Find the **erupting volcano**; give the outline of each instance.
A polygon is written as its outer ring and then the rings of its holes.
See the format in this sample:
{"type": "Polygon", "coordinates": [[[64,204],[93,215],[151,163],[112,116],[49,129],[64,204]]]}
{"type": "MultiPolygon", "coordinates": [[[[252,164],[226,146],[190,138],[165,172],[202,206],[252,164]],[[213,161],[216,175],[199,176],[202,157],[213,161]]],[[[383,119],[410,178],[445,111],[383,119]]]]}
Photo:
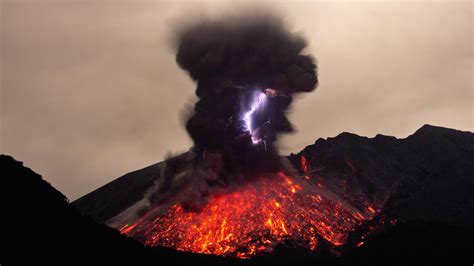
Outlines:
{"type": "Polygon", "coordinates": [[[280,157],[274,143],[279,132],[292,132],[292,127],[285,114],[292,101],[292,94],[300,92],[311,92],[318,82],[315,62],[311,56],[301,54],[306,44],[302,37],[289,31],[278,17],[263,15],[257,17],[206,21],[182,30],[177,43],[177,62],[197,83],[197,102],[192,115],[187,119],[186,128],[194,143],[192,150],[185,156],[169,159],[163,171],[163,178],[146,193],[146,200],[108,222],[123,233],[130,235],[147,245],[172,247],[179,250],[245,258],[265,252],[270,252],[277,244],[288,243],[315,251],[320,241],[326,241],[333,246],[339,246],[345,242],[349,231],[358,223],[372,216],[375,211],[372,207],[366,212],[347,204],[341,197],[324,190],[323,184],[310,180],[317,177],[307,172],[309,162],[302,156],[301,165],[302,176],[286,159],[280,157]]]}
{"type": "Polygon", "coordinates": [[[92,262],[147,264],[224,266],[296,265],[341,266],[380,265],[384,266],[454,264],[470,265],[474,262],[474,140],[472,112],[472,14],[465,3],[394,3],[290,3],[250,1],[172,1],[73,1],[50,1],[40,6],[34,1],[1,1],[6,3],[6,27],[2,27],[2,49],[5,53],[5,100],[1,108],[0,161],[3,203],[0,265],[28,264],[32,257],[42,265],[59,264],[71,259],[86,265],[92,262]],[[290,119],[293,115],[305,131],[286,139],[281,137],[296,131],[290,119]],[[300,24],[290,25],[275,9],[285,11],[300,24]],[[318,90],[321,72],[325,82],[318,90]]]}
{"type": "Polygon", "coordinates": [[[269,258],[276,260],[287,257],[286,265],[293,265],[295,257],[307,261],[338,257],[352,265],[352,252],[360,253],[360,258],[380,255],[380,251],[397,256],[408,246],[417,254],[426,247],[420,258],[432,255],[431,243],[442,243],[438,253],[446,252],[458,256],[459,250],[470,246],[473,221],[472,189],[472,159],[474,134],[455,130],[426,125],[405,139],[379,135],[372,139],[344,132],[333,138],[319,139],[299,152],[280,159],[283,171],[262,173],[257,175],[222,180],[215,174],[222,164],[222,156],[214,152],[206,154],[190,151],[125,175],[74,202],[83,214],[115,228],[148,246],[167,247],[186,252],[213,254],[229,258],[218,259],[249,258],[253,261],[269,258]],[[451,226],[468,229],[458,234],[451,226]],[[199,169],[195,165],[197,159],[201,163],[199,169]]]}

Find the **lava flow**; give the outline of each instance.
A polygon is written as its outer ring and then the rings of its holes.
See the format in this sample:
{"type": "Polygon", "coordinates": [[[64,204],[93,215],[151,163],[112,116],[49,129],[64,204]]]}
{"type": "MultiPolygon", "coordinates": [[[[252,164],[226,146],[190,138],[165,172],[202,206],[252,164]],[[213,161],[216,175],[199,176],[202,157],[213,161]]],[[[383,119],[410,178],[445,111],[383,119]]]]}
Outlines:
{"type": "Polygon", "coordinates": [[[123,226],[120,231],[137,239],[149,246],[162,246],[169,247],[184,251],[246,258],[266,252],[270,252],[277,245],[287,241],[302,247],[315,251],[322,237],[334,246],[342,245],[346,240],[348,232],[359,222],[367,218],[357,211],[349,207],[343,206],[316,186],[311,184],[305,178],[290,178],[282,173],[269,177],[258,178],[232,192],[213,197],[203,209],[197,212],[187,211],[177,204],[172,206],[163,214],[159,207],[150,211],[136,223],[123,226]]]}

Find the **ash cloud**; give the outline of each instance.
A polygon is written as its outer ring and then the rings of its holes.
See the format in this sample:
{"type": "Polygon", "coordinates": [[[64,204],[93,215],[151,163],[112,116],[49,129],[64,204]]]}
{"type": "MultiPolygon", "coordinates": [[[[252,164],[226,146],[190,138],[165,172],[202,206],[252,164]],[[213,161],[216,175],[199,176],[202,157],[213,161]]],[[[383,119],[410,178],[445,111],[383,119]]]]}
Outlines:
{"type": "Polygon", "coordinates": [[[228,173],[242,173],[251,175],[259,172],[278,171],[280,167],[278,152],[273,144],[279,133],[294,131],[285,114],[291,103],[293,93],[313,91],[318,83],[316,62],[311,56],[301,54],[307,43],[303,37],[290,31],[279,16],[267,14],[258,15],[234,17],[216,20],[206,20],[181,29],[176,41],[177,51],[176,60],[179,66],[186,71],[197,84],[196,94],[198,101],[194,108],[194,113],[187,119],[186,128],[195,145],[195,151],[204,153],[209,152],[219,152],[223,154],[224,170],[228,173]],[[265,94],[265,105],[254,113],[250,119],[253,126],[252,133],[245,126],[243,114],[252,108],[256,93],[265,94]],[[252,136],[259,139],[257,144],[252,140],[252,136]]]}
{"type": "Polygon", "coordinates": [[[279,133],[294,131],[285,114],[292,102],[292,96],[296,93],[313,91],[318,83],[316,62],[312,56],[301,54],[307,43],[301,36],[288,30],[281,18],[273,15],[252,16],[203,21],[181,29],[176,40],[176,60],[179,66],[187,72],[197,85],[196,94],[198,100],[186,119],[186,128],[194,143],[194,147],[187,153],[167,160],[162,172],[162,177],[151,190],[146,193],[149,205],[143,214],[151,208],[162,211],[177,203],[189,210],[198,210],[206,204],[212,195],[229,192],[242,184],[260,176],[272,176],[279,171],[292,172],[291,166],[280,157],[274,143],[279,133]],[[263,103],[257,106],[259,98],[263,103]]]}

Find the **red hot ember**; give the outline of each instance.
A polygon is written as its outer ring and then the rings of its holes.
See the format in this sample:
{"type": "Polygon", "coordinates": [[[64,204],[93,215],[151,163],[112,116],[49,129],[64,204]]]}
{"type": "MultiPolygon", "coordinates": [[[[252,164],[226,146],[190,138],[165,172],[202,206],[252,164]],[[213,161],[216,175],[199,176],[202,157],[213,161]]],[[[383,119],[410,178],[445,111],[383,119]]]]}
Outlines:
{"type": "Polygon", "coordinates": [[[371,213],[362,214],[357,210],[342,204],[337,198],[307,181],[303,178],[292,178],[280,172],[274,176],[256,178],[252,182],[237,188],[231,192],[213,196],[207,205],[201,210],[196,212],[184,210],[179,204],[173,205],[163,213],[159,207],[151,211],[135,223],[121,227],[120,231],[137,239],[150,246],[165,246],[184,251],[247,258],[266,252],[271,252],[275,246],[287,240],[293,241],[299,245],[314,251],[318,249],[318,242],[324,239],[334,246],[338,246],[345,243],[348,233],[356,224],[370,217],[371,213]]]}
{"type": "Polygon", "coordinates": [[[305,174],[308,171],[309,167],[309,162],[306,158],[306,157],[302,155],[300,158],[300,163],[301,169],[305,174]]]}

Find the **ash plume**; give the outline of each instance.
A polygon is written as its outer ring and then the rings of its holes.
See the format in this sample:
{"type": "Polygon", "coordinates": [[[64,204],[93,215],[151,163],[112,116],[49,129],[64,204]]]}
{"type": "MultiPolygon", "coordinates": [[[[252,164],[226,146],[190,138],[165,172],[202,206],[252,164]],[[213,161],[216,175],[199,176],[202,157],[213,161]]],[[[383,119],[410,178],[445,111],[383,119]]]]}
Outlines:
{"type": "Polygon", "coordinates": [[[179,66],[188,72],[190,76],[197,84],[196,95],[198,99],[191,117],[187,119],[186,128],[194,143],[196,152],[202,153],[217,152],[222,153],[225,173],[252,175],[262,172],[274,172],[280,170],[281,166],[277,150],[274,143],[279,133],[294,131],[285,114],[291,103],[293,93],[313,91],[318,82],[316,64],[311,56],[301,54],[307,43],[300,35],[291,32],[284,24],[281,18],[274,15],[261,14],[257,16],[245,16],[216,20],[207,20],[182,29],[177,39],[177,51],[176,60],[179,66]]]}
{"type": "Polygon", "coordinates": [[[198,101],[186,120],[186,128],[194,143],[194,147],[187,153],[167,160],[159,180],[146,194],[147,203],[140,213],[145,213],[157,206],[162,211],[177,203],[187,210],[198,210],[207,204],[211,196],[228,192],[246,182],[260,176],[273,176],[280,171],[291,172],[290,164],[281,159],[274,144],[279,133],[294,131],[285,114],[291,104],[293,94],[301,92],[309,92],[315,89],[318,82],[316,64],[311,56],[301,54],[307,43],[301,36],[288,30],[280,18],[273,15],[262,15],[216,20],[208,20],[183,28],[177,36],[176,49],[176,61],[181,68],[188,72],[197,85],[196,94],[198,101]]]}

